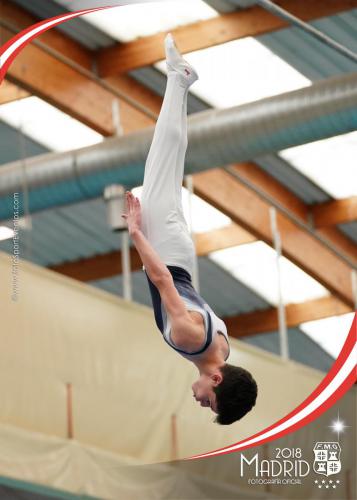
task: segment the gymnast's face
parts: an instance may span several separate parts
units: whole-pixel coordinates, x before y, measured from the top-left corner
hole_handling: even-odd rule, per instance
[[[213,389],[216,386],[222,381],[222,375],[218,374],[211,375],[201,374],[199,379],[193,383],[192,388],[193,396],[198,403],[203,407],[209,407],[213,412],[217,413],[217,408],[216,395]]]

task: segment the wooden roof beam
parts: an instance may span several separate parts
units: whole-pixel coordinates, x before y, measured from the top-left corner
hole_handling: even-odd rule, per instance
[[[298,327],[301,323],[330,317],[347,313],[354,310],[333,296],[329,296],[321,298],[312,300],[301,303],[294,303],[285,305],[286,323],[288,328]],[[240,338],[261,333],[267,333],[278,330],[279,326],[278,317],[278,309],[274,307],[268,309],[246,313],[224,318],[230,336],[236,338]]]
[[[292,221],[278,210],[277,221],[282,243],[282,250],[284,255],[327,288],[330,292],[341,300],[349,307],[353,307],[353,298],[351,272],[351,267],[334,253],[329,248],[308,232]],[[195,193],[224,213],[235,222],[260,239],[272,246],[272,237],[270,229],[270,203],[257,194],[254,190],[248,187],[227,172],[221,169],[215,169],[194,175],[194,185]]]
[[[1,86],[0,97],[0,105],[8,103],[22,99],[29,96],[30,94],[24,90],[20,88],[6,80],[4,80]]]
[[[37,41],[31,43],[19,53],[9,68],[7,75],[8,80],[29,92],[36,95],[97,131],[106,137],[114,134],[114,129],[112,117],[112,104],[114,99],[118,99],[117,94],[102,85],[91,71],[94,59],[92,53],[55,29],[46,32],[40,36]],[[162,99],[153,92],[128,76],[111,78],[108,82],[114,89],[127,94],[150,110],[155,115],[159,112]],[[2,26],[2,41],[5,42],[14,36],[15,32],[34,24],[38,20],[19,7],[4,0],[0,0],[1,20],[14,27],[15,30]],[[125,134],[153,125],[154,120],[152,116],[148,116],[123,100],[119,98],[122,124]]]
[[[50,269],[83,282],[98,280],[111,277],[122,273],[121,262],[121,251],[117,250],[106,254],[90,257],[75,261],[63,263],[58,265],[50,266]],[[194,239],[198,256],[204,256],[211,252],[237,245],[256,241],[256,238],[240,227],[233,223],[228,226],[203,233],[194,234]],[[131,271],[136,271],[141,269],[142,265],[139,255],[135,248],[131,246]]]
[[[221,15],[215,18],[179,27],[171,31],[175,38],[182,54],[207,48],[249,36],[257,36],[287,27],[287,23],[258,6],[243,10]],[[122,43],[99,50],[97,62],[100,75],[104,77],[127,72],[144,66],[151,65],[165,58],[163,44],[165,32],[146,37],[142,37],[127,43]],[[279,0],[278,4],[304,21],[308,21],[327,16],[331,16],[356,7],[355,0],[316,0],[309,2],[303,2],[299,0]]]
[[[276,180],[253,163],[246,162],[232,166],[235,173],[239,174],[241,178],[249,182],[279,203],[291,213],[304,222],[308,222],[309,214],[309,207]],[[120,252],[114,252],[102,256],[94,257],[71,263],[67,263],[53,267],[57,271],[83,281],[88,281],[110,277],[120,273]],[[195,234],[194,238],[196,246],[196,251],[199,256],[203,256],[215,251],[241,244],[256,241],[255,237],[237,224],[233,223],[228,226],[204,233]],[[339,248],[343,250],[352,258],[356,258],[356,245],[333,227],[318,231],[328,231],[326,235]],[[137,259],[135,252],[132,259],[132,270],[140,269],[140,263]],[[201,174],[195,174],[193,178],[196,191],[200,195],[197,176]],[[135,262],[139,262],[136,266]]]
[[[319,228],[331,226],[344,223],[352,222],[357,220],[357,196],[352,196],[352,197],[344,199],[330,201],[325,203],[318,204],[311,207],[311,213],[315,227]]]
[[[280,204],[283,208],[287,209],[290,213],[305,223],[314,226],[317,233],[318,234],[330,240],[330,242],[355,262],[357,259],[357,248],[355,243],[341,232],[338,228],[321,226],[320,221],[314,218],[314,209],[317,214],[321,206],[323,213],[325,204],[318,204],[313,207],[307,205],[293,193],[273,177],[266,172],[253,162],[244,162],[228,167],[244,181],[248,181],[252,186],[258,188],[258,190]],[[347,202],[349,213],[354,211],[351,207],[354,203],[350,198]],[[327,209],[333,211],[336,206],[333,201],[330,209],[327,204]],[[342,217],[334,219],[342,222]],[[334,215],[330,212],[332,221]]]

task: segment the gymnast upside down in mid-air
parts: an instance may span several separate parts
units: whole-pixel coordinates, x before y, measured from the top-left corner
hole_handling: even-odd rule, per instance
[[[193,396],[204,407],[210,407],[217,415],[215,421],[220,424],[230,424],[244,416],[255,404],[257,393],[257,385],[250,373],[244,369],[226,363],[230,350],[226,326],[194,288],[191,281],[195,255],[195,248],[184,217],[182,206],[182,187],[187,140],[187,101],[188,89],[198,78],[196,71],[180,55],[171,34],[165,37],[166,62],[168,71],[166,91],[146,163],[141,203],[131,192],[126,192],[127,213],[121,216],[127,221],[129,233],[141,258],[150,289],[156,323],[165,341],[180,354],[195,364],[201,376],[192,384]]]

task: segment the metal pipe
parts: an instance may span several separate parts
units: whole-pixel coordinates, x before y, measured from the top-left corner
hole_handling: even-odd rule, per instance
[[[276,211],[275,207],[270,207],[269,212],[270,214],[271,230],[273,238],[274,246],[276,253],[277,280],[278,296],[278,320],[279,328],[280,350],[281,357],[285,360],[289,360],[289,352],[287,331],[286,322],[285,309],[283,301],[282,289],[281,268],[280,264],[281,256],[281,240],[277,225],[277,220]]]
[[[127,228],[125,222],[121,231],[121,261],[123,285],[123,296],[125,300],[132,301],[132,296],[131,272],[130,251],[130,240]],[[114,128],[117,137],[122,136],[124,131],[121,121],[120,110],[120,104],[118,99],[114,99],[112,105],[112,115]],[[114,203],[112,208],[115,208],[119,213],[119,205],[125,205],[125,190],[123,186],[116,186],[120,193],[120,203]],[[115,217],[121,217],[121,214],[117,213],[116,212]]]
[[[112,230],[113,231],[122,233],[120,242],[121,250],[121,263],[123,279],[123,295],[126,300],[132,300],[131,283],[130,249],[130,241],[126,223],[121,215],[126,212],[125,205],[125,189],[123,185],[107,185],[104,191],[104,197],[107,207],[107,212],[108,222]]]
[[[120,103],[119,99],[114,99],[112,103],[112,114],[113,122],[115,133],[116,136],[119,137],[124,135],[124,131],[121,120],[120,107]]]
[[[66,393],[67,425],[67,439],[72,439],[74,438],[73,425],[73,397],[72,384],[70,383],[66,383]]]
[[[214,109],[198,113],[188,118],[188,135],[189,145],[186,158],[186,175],[219,166],[253,159],[261,155],[355,130],[357,126],[357,72],[318,82],[306,88],[228,109]],[[145,162],[153,136],[154,126],[146,129],[117,138],[110,138],[96,145],[69,152],[41,155],[27,160],[27,179],[30,192],[31,212],[58,205],[62,205],[100,196],[105,186],[113,182],[124,185],[129,189],[142,183]],[[19,190],[21,183],[20,165],[18,161],[2,166],[0,170],[0,197],[6,197]],[[11,217],[11,205],[9,200],[0,198],[0,220]]]
[[[327,35],[323,33],[313,26],[301,20],[287,11],[270,0],[256,0],[256,3],[266,10],[280,17],[288,22],[293,25],[296,26],[315,38],[338,52],[354,62],[357,63],[357,54],[338,42],[333,39]]]
[[[30,211],[29,206],[29,192],[27,178],[26,167],[26,163],[27,159],[26,150],[25,135],[23,131],[23,121],[21,118],[21,123],[18,129],[18,136],[20,148],[21,167],[22,187],[21,191],[23,196],[24,216],[23,219],[19,225],[20,228],[24,229],[25,243],[24,247],[25,247],[24,255],[27,260],[30,260],[32,256],[32,220]]]
[[[130,243],[129,234],[127,230],[121,231],[121,251],[122,265],[123,287],[123,298],[131,302],[132,298],[132,292],[130,260]]]
[[[190,173],[249,159],[265,153],[355,129],[357,125],[357,72],[339,77],[320,82],[310,87],[253,103],[225,110],[215,110],[198,113],[189,118],[189,144],[185,172]],[[26,163],[27,182],[30,190],[31,212],[101,196],[103,190],[110,182],[123,184],[129,188],[142,184],[145,161],[152,139],[153,128],[118,138],[111,138],[97,145],[70,152],[47,154],[28,159]],[[0,172],[0,211],[0,220],[12,217],[13,207],[12,192],[20,192],[22,184],[21,161],[1,166]],[[228,168],[229,173],[247,185],[292,220],[297,225],[310,233],[353,269],[357,266],[354,261],[297,217],[250,183]]]

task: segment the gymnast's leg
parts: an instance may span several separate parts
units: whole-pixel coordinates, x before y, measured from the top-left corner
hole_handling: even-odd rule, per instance
[[[187,96],[189,87],[198,78],[195,70],[183,60],[175,47],[173,40],[169,35],[165,40],[166,57],[168,69],[167,84],[164,99],[145,166],[144,184],[141,198],[142,214],[142,229],[144,234],[163,260],[166,265],[174,265],[182,267],[192,274],[192,269],[194,254],[194,246],[187,227],[182,211],[181,190],[184,171],[184,164],[187,145]]]

